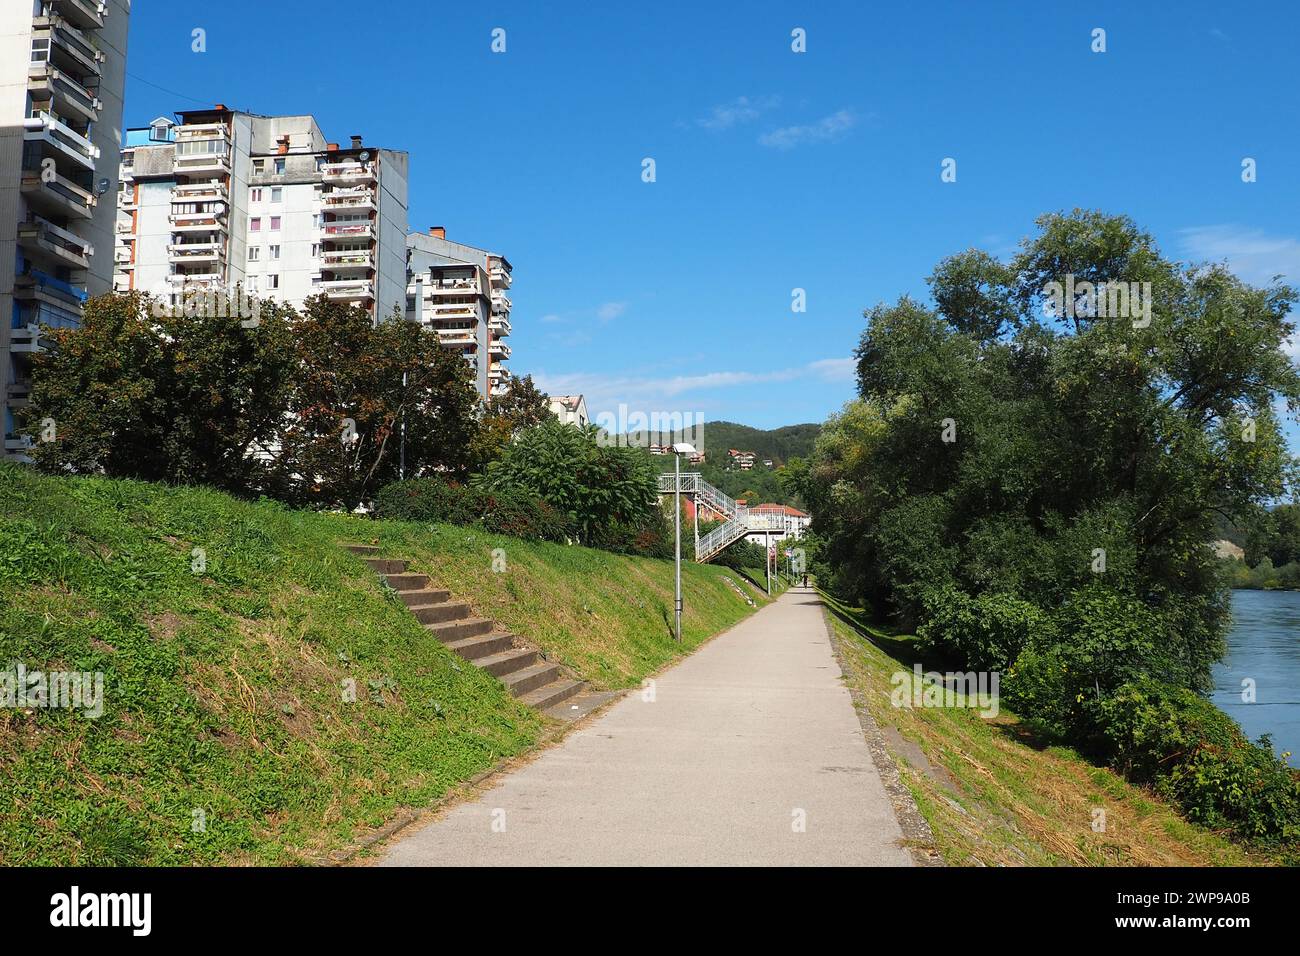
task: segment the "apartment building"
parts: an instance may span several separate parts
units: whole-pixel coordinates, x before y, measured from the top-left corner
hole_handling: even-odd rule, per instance
[[[318,295],[367,309],[377,321],[406,313],[406,249],[409,154],[365,145],[361,136],[352,136],[348,147],[328,141],[312,115],[263,116],[217,106],[179,112],[175,121],[161,116],[145,128],[128,130],[121,154],[121,187],[118,197],[115,288],[120,291],[141,290],[175,303],[188,291],[232,291],[241,284],[247,293],[301,307],[307,298]]]
[[[85,299],[111,289],[113,273],[114,192],[116,188],[130,0],[5,0],[0,13],[0,405],[3,409],[4,456],[26,459],[27,440],[18,437],[18,418],[30,392],[30,357],[42,348],[38,326],[69,327],[79,323]]]
[[[447,239],[444,227],[434,227],[427,233],[412,233],[406,238],[408,248],[406,318],[437,331],[444,346],[458,351],[471,365],[477,390],[484,399],[508,392],[511,378],[506,364],[512,351],[505,340],[511,333],[511,299],[505,294],[511,285],[512,268],[505,256]]]

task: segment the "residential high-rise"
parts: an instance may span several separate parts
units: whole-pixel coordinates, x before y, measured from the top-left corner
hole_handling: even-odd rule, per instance
[[[85,298],[107,292],[112,287],[117,157],[121,144],[121,123],[130,0],[6,0],[0,13],[0,404],[3,408],[4,455],[24,459],[28,442],[17,435],[16,411],[26,405],[30,387],[30,355],[42,348],[38,326],[71,327],[79,323]]]
[[[444,227],[435,227],[428,233],[413,233],[407,238],[408,256],[407,318],[437,331],[443,344],[460,352],[472,367],[477,391],[484,399],[509,391],[510,375],[506,365],[512,351],[504,340],[511,332],[511,301],[506,293],[512,283],[512,266],[504,256],[447,239]]]
[[[357,135],[346,148],[327,141],[313,116],[262,116],[229,109],[220,104],[211,109],[178,112],[179,123],[161,116],[147,128],[129,130],[121,156],[116,287],[119,291],[140,290],[177,302],[186,291],[211,289],[231,292],[240,284],[247,293],[301,307],[306,298],[322,293],[332,299],[366,308],[377,320],[405,314],[408,155],[404,152],[366,146]]]

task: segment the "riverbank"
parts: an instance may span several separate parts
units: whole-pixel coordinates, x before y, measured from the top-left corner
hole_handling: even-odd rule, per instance
[[[911,635],[889,635],[867,622],[859,609],[848,608],[825,595],[848,684],[856,691],[881,730],[902,778],[934,833],[935,848],[950,866],[1269,866],[1284,862],[1280,857],[1246,847],[1185,820],[1175,808],[1108,769],[1095,766],[1070,747],[1047,746],[1035,738],[1016,715],[1000,708],[994,716],[983,716],[975,706],[895,707],[892,700],[900,681],[911,682],[914,659]]]

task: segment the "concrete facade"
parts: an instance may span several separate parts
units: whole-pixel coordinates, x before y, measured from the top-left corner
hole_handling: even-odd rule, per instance
[[[30,390],[30,356],[42,348],[37,326],[66,327],[79,323],[84,300],[112,289],[117,158],[122,141],[122,115],[130,0],[6,0],[0,11],[0,316],[0,405],[3,409],[4,455],[25,459],[28,440],[18,435],[19,417]]]

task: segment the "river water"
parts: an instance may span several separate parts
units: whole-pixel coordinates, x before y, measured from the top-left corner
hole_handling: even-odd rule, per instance
[[[1235,590],[1232,595],[1233,625],[1227,638],[1228,652],[1214,671],[1215,685],[1212,701],[1236,720],[1252,741],[1265,733],[1271,733],[1275,752],[1291,751],[1290,765],[1300,767],[1300,599],[1300,591]],[[1243,680],[1254,679],[1256,699],[1254,703],[1243,702]]]

